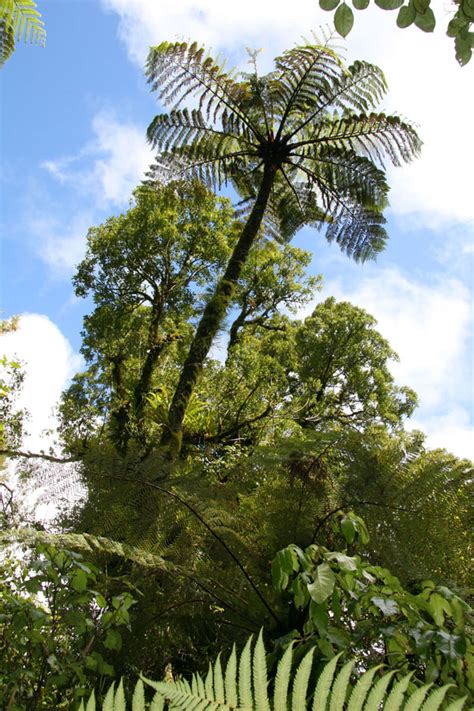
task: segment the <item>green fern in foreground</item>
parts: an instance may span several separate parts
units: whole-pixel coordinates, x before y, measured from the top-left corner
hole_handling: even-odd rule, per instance
[[[411,675],[407,675],[393,683],[388,691],[395,672],[382,672],[380,667],[374,667],[362,674],[354,686],[351,681],[354,662],[350,661],[337,671],[338,656],[327,663],[319,677],[314,694],[310,693],[309,683],[312,669],[314,648],[305,655],[295,672],[292,671],[293,648],[288,648],[278,665],[272,695],[268,693],[269,681],[267,673],[265,649],[261,633],[252,651],[252,638],[249,639],[239,659],[234,648],[224,671],[219,657],[210,668],[204,680],[199,674],[194,674],[191,682],[180,680],[169,682],[156,682],[144,679],[136,684],[132,700],[131,711],[161,711],[165,709],[176,711],[186,709],[224,711],[280,711],[309,709],[317,711],[436,711],[442,707],[446,711],[461,711],[465,706],[465,697],[446,704],[444,699],[451,685],[431,689],[429,684],[410,690]],[[127,707],[122,681],[116,689],[111,685],[103,704],[102,711],[126,711]],[[145,689],[143,681],[157,691],[151,704],[145,703]],[[95,697],[93,693],[86,706],[82,703],[79,711],[96,711]]]

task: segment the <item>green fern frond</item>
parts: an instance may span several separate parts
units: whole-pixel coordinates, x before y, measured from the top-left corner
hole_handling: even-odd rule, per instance
[[[70,533],[66,534],[52,533],[25,528],[0,530],[0,542],[5,543],[15,543],[22,542],[35,545],[39,543],[62,547],[88,553],[113,555],[131,561],[145,568],[168,570],[170,566],[159,555],[151,553],[144,549],[124,544],[109,538],[95,536],[85,533],[78,534]]]
[[[252,638],[249,639],[241,655],[237,680],[237,660],[234,648],[229,660],[224,679],[219,655],[215,663],[211,664],[205,680],[195,673],[191,684],[182,679],[170,682],[159,682],[143,679],[156,693],[151,705],[147,707],[142,681],[137,682],[132,701],[132,711],[160,711],[165,708],[174,711],[189,709],[212,709],[218,711],[298,711],[309,708],[313,711],[355,711],[378,709],[382,711],[438,711],[451,685],[446,685],[430,691],[430,684],[408,692],[411,675],[405,676],[393,686],[391,692],[387,694],[387,690],[392,682],[393,672],[384,673],[379,666],[368,670],[361,675],[354,686],[352,682],[354,662],[350,660],[337,672],[340,654],[326,664],[321,673],[313,695],[311,693],[311,675],[315,648],[311,649],[303,658],[296,671],[292,671],[293,649],[289,647],[278,664],[272,702],[268,693],[269,681],[261,632],[252,651]],[[126,711],[122,681],[116,690],[111,686],[104,701],[102,711]],[[462,711],[466,699],[456,699],[446,705],[446,711]],[[85,711],[96,711],[95,699],[92,694]],[[290,703],[288,690],[292,686]],[[83,702],[79,710],[84,711]]]
[[[15,50],[15,36],[14,31],[11,25],[5,22],[3,18],[0,21],[0,67],[5,63]]]
[[[244,127],[252,133],[257,131],[240,107],[245,97],[246,87],[224,71],[224,66],[213,59],[195,42],[191,44],[162,42],[159,46],[151,48],[147,62],[146,73],[153,91],[160,87],[159,98],[165,104],[171,104],[176,108],[190,96],[199,95],[199,109],[204,111],[207,118],[215,120],[224,113],[226,122],[231,120],[240,133]]]
[[[15,41],[24,41],[45,46],[46,34],[45,28],[36,4],[33,0],[2,0],[0,4],[0,67],[10,57],[14,50],[15,46]]]

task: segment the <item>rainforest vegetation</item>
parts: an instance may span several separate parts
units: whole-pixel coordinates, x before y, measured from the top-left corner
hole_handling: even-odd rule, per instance
[[[140,673],[152,680],[171,708],[271,708],[285,708],[289,676],[295,677],[293,707],[324,708],[335,673],[331,709],[341,709],[353,688],[349,709],[363,708],[362,678],[369,708],[376,709],[391,690],[387,708],[396,708],[404,693],[418,696],[410,708],[420,708],[431,684],[438,695],[425,708],[468,708],[474,696],[474,654],[469,562],[472,549],[472,464],[440,450],[427,449],[422,432],[404,429],[418,402],[414,390],[395,381],[390,368],[397,357],[370,314],[355,305],[319,294],[323,277],[308,274],[311,254],[290,244],[302,225],[314,227],[314,242],[326,238],[358,262],[371,259],[384,248],[388,188],[384,162],[400,165],[417,157],[421,141],[411,124],[377,110],[386,88],[382,71],[362,61],[347,67],[329,46],[309,42],[281,54],[270,74],[229,72],[196,44],[164,43],[151,49],[146,70],[150,86],[171,109],[153,118],[147,133],[158,155],[144,183],[137,187],[127,211],[89,229],[86,252],[73,277],[75,294],[93,304],[84,320],[82,353],[85,365],[63,393],[59,409],[61,454],[22,451],[22,414],[15,406],[22,379],[21,363],[3,361],[1,448],[4,465],[12,459],[28,487],[43,484],[52,499],[67,502],[52,525],[30,520],[16,494],[2,478],[1,536],[4,545],[0,599],[0,706],[8,710],[77,708],[93,692],[102,701],[112,681],[123,680],[113,707],[114,689],[108,693],[108,708],[123,708],[122,693],[130,698]],[[133,709],[145,708],[145,689],[137,686]],[[218,653],[229,662],[224,684]],[[239,690],[235,681],[237,657],[241,658]],[[222,196],[222,186],[232,188],[232,199]],[[215,664],[209,678],[202,680],[210,662]],[[195,673],[192,689],[183,682]]]

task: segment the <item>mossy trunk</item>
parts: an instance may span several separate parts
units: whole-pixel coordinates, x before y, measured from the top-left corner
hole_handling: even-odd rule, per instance
[[[236,287],[249,252],[258,234],[274,181],[276,170],[275,166],[267,166],[265,170],[255,203],[232,254],[224,274],[217,285],[214,293],[205,308],[198,326],[178,382],[168,414],[168,424],[163,434],[162,445],[168,447],[168,454],[172,458],[179,453],[182,443],[182,424],[190,398],[208,352],[231,303]]]

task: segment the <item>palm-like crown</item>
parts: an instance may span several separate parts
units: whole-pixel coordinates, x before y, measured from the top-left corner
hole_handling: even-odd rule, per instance
[[[150,50],[146,72],[153,90],[160,89],[159,97],[163,103],[172,105],[171,112],[157,115],[148,129],[148,139],[160,151],[151,175],[156,179],[193,173],[216,188],[230,181],[246,203],[255,200],[265,175],[273,174],[265,221],[275,237],[286,242],[304,224],[327,225],[326,237],[337,242],[344,251],[359,261],[370,258],[383,248],[386,238],[383,211],[387,204],[388,189],[383,168],[384,157],[397,166],[418,154],[421,143],[413,127],[398,117],[372,112],[386,91],[386,83],[380,68],[360,60],[346,68],[335,52],[327,46],[308,43],[285,52],[275,60],[275,71],[260,77],[256,69],[250,74],[229,73],[196,44],[166,42]],[[192,97],[198,97],[198,106],[192,109],[182,105]]]

